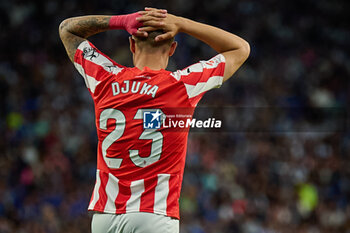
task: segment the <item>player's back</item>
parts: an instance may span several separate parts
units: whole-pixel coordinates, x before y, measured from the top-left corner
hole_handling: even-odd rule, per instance
[[[163,119],[169,116],[174,116],[178,113],[192,115],[194,108],[204,93],[208,90],[221,85],[224,68],[224,56],[219,55],[208,61],[197,63],[185,69],[174,72],[163,70],[156,71],[146,68],[142,70],[124,67],[114,62],[95,48],[92,44],[85,41],[79,46],[75,58],[75,65],[84,78],[94,100],[98,141],[98,155],[96,184],[89,209],[109,213],[151,212],[179,218],[179,210],[178,201],[180,192],[186,152],[188,130],[175,129],[161,125]]]
[[[95,110],[100,147],[105,161],[99,161],[98,166],[99,169],[110,172],[119,177],[126,180],[144,179],[158,173],[174,173],[169,166],[162,167],[163,164],[167,163],[171,164],[171,158],[167,158],[171,153],[175,152],[173,142],[180,137],[186,138],[186,132],[168,129],[161,127],[162,119],[168,115],[173,115],[179,108],[193,110],[193,108],[189,103],[185,89],[181,83],[171,76],[171,72],[163,70],[157,71],[153,71],[147,68],[140,70],[136,68],[128,68],[124,67],[117,76],[114,74],[104,82],[95,100]],[[150,117],[155,118],[145,122],[145,117]],[[146,126],[145,123],[152,124],[151,126]],[[184,140],[180,145],[184,146],[185,142]]]

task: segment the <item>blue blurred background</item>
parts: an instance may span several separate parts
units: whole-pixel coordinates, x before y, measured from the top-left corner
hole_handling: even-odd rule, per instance
[[[94,183],[96,163],[96,135],[93,104],[83,80],[74,69],[67,56],[58,36],[58,26],[63,19],[74,16],[90,14],[122,14],[142,10],[144,6],[166,8],[169,12],[220,27],[237,34],[246,39],[251,44],[251,54],[248,60],[232,79],[221,87],[206,94],[200,105],[227,106],[235,107],[230,117],[232,124],[238,121],[249,124],[253,116],[264,131],[205,133],[194,132],[190,134],[187,159],[181,201],[181,233],[350,233],[350,131],[345,122],[340,130],[316,130],[321,123],[317,116],[310,115],[303,131],[277,131],[279,120],[267,111],[257,118],[255,108],[281,107],[280,114],[285,115],[293,108],[306,112],[313,108],[337,108],[346,113],[349,106],[350,40],[350,2],[345,0],[242,0],[238,1],[222,0],[132,1],[80,0],[60,1],[56,0],[36,1],[13,0],[0,3],[0,84],[0,233],[75,233],[90,232],[90,216],[86,211]],[[170,70],[183,68],[202,59],[208,59],[216,53],[204,44],[186,35],[179,34],[176,39],[179,46],[169,65]],[[132,62],[128,46],[127,32],[113,31],[94,36],[90,39],[98,48],[121,64],[131,66]],[[299,117],[285,117],[281,125],[294,125]],[[242,117],[239,107],[247,107],[252,110]]]

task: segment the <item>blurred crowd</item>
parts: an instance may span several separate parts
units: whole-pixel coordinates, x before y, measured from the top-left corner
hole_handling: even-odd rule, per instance
[[[86,210],[95,180],[96,158],[96,135],[93,104],[83,80],[70,62],[59,39],[58,24],[67,17],[90,14],[123,14],[140,10],[145,6],[163,7],[172,13],[217,26],[242,36],[251,44],[251,56],[235,76],[219,89],[208,92],[199,105],[234,106],[225,116],[226,125],[247,124],[239,130],[228,129],[220,132],[194,132],[190,134],[181,201],[181,233],[350,233],[350,135],[347,116],[350,97],[349,81],[350,73],[350,35],[349,18],[350,3],[345,0],[297,0],[293,1],[263,0],[228,0],[126,1],[78,1],[39,0],[35,1],[14,0],[0,2],[0,49],[0,233],[90,233],[90,215]],[[204,44],[186,35],[176,36],[179,46],[169,65],[170,70],[183,68],[202,59],[208,59],[216,53]],[[90,38],[96,46],[119,63],[132,66],[126,32],[112,31]],[[339,117],[329,119],[319,118],[319,112],[337,109],[343,114]],[[269,112],[255,109],[277,107],[279,119]],[[259,125],[259,130],[248,130],[250,124]],[[301,128],[294,128],[297,122],[303,122]]]

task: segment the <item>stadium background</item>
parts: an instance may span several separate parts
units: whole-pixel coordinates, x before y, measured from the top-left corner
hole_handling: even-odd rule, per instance
[[[94,182],[96,154],[96,140],[92,102],[82,79],[73,68],[59,39],[58,24],[67,17],[89,14],[118,14],[134,12],[146,6],[163,7],[176,14],[224,28],[245,38],[251,44],[251,54],[249,59],[234,77],[220,89],[209,92],[201,103],[220,106],[249,107],[252,116],[256,107],[280,106],[284,116],[282,123],[292,125],[300,119],[287,114],[296,107],[296,113],[308,112],[311,108],[337,108],[346,111],[349,106],[349,75],[350,71],[349,48],[350,35],[349,18],[350,5],[348,1],[306,0],[285,1],[271,0],[248,0],[232,1],[228,0],[128,1],[80,1],[76,0],[64,1],[53,0],[39,1],[1,1],[0,68],[0,233],[37,233],[68,233],[89,232],[90,218],[86,210]],[[286,233],[290,232],[311,233],[350,233],[350,139],[349,128],[344,122],[338,130],[316,130],[321,122],[315,117],[308,118],[308,128],[295,132],[276,129],[276,119],[264,110],[255,121],[264,128],[263,132],[195,133],[190,134],[187,160],[181,200],[181,233],[263,233]],[[177,39],[180,45],[170,64],[169,69],[182,68],[199,60],[209,58],[215,53],[203,44],[185,35],[179,35]],[[97,47],[123,65],[131,65],[131,56],[128,49],[127,34],[123,32],[108,32],[91,38]],[[249,117],[240,117],[243,124]],[[236,109],[235,114],[239,116],[240,111]]]

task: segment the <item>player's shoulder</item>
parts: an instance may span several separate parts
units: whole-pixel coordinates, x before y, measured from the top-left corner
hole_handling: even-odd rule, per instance
[[[172,75],[176,80],[180,80],[183,77],[193,76],[197,76],[199,75],[206,70],[212,70],[225,63],[225,57],[221,54],[217,54],[217,55],[207,60],[201,60],[186,67],[187,68],[177,70],[171,73],[171,77]]]

